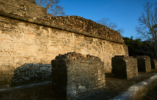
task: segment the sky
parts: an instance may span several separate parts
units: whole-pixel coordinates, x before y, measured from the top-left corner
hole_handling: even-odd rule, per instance
[[[135,39],[139,37],[138,36],[135,28],[140,25],[139,24],[138,19],[141,15],[143,11],[143,5],[147,2],[153,3],[157,2],[157,0],[60,0],[60,1],[59,5],[63,7],[64,9],[65,14],[69,16],[70,15],[80,16],[87,19],[90,19],[97,22],[97,21],[102,19],[103,18],[109,18],[110,20],[111,21],[117,24],[118,28],[123,28],[124,30],[124,32],[122,34],[123,37],[129,37],[129,39],[132,35],[134,40]]]

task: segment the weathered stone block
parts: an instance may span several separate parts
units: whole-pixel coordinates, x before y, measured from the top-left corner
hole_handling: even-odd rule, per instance
[[[125,78],[129,79],[138,75],[137,60],[136,58],[131,57],[127,56],[129,57],[120,56],[116,56],[112,58],[112,73],[118,77],[121,78]]]
[[[138,67],[138,71],[146,72],[150,72],[151,70],[151,64],[150,57],[148,56],[136,56],[137,60]]]
[[[151,68],[153,69],[157,69],[157,61],[155,59],[151,59]]]
[[[56,59],[51,61],[52,67],[52,87],[54,94],[59,96],[60,97],[65,100],[71,100],[76,99],[85,95],[89,95],[90,94],[98,91],[103,89],[105,86],[105,76],[103,63],[99,58],[92,56],[88,55],[86,56],[76,53],[68,53],[64,55],[60,55],[55,58]]]
[[[51,77],[51,64],[25,64],[15,69],[11,66],[7,65],[0,66],[0,89],[5,88],[13,87],[18,86],[29,84],[42,82],[46,81],[50,81]]]
[[[25,64],[19,67],[15,70],[14,69],[14,74],[12,78],[11,79],[11,87],[24,85],[27,84],[37,83],[46,81],[50,81],[51,79],[51,64]]]

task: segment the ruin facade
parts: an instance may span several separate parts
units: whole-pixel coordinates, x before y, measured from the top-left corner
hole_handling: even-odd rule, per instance
[[[137,60],[138,71],[145,72],[150,72],[151,70],[151,61],[149,56],[136,56]]]
[[[133,57],[129,56],[126,57],[122,56],[116,56],[112,58],[112,72],[116,77],[121,78],[130,79],[134,77],[138,76],[138,70],[137,63],[137,59]]]
[[[151,68],[153,69],[157,69],[157,61],[155,59],[151,59]]]
[[[34,0],[0,0],[0,78],[1,76],[0,84],[0,88],[5,88],[13,86],[19,84],[21,85],[27,81],[37,78],[39,73],[46,73],[38,79],[43,79],[42,81],[50,79],[51,60],[55,58],[58,54],[65,54],[68,52],[75,52],[80,53],[85,55],[89,54],[100,58],[104,62],[104,66],[105,72],[111,72],[112,68],[111,63],[111,59],[116,55],[123,55],[127,56],[128,54],[127,46],[124,43],[124,41],[120,33],[105,26],[92,21],[92,20],[87,19],[77,16],[60,16],[54,17],[49,14],[47,14],[46,9],[39,6],[35,4]],[[29,70],[32,68],[33,70]],[[20,77],[16,76],[20,75]],[[41,68],[38,67],[41,66]]]

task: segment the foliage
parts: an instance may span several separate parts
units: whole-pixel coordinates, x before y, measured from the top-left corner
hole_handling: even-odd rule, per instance
[[[139,25],[136,29],[140,36],[140,38],[145,39],[147,42],[145,46],[144,44],[145,49],[147,48],[153,57],[153,58],[157,58],[157,3],[155,4],[151,4],[148,2],[142,7],[144,8],[144,12],[142,14],[139,18],[138,21],[139,21]],[[150,47],[151,45],[151,49]]]
[[[149,57],[154,58],[154,52],[151,51],[154,51],[153,44],[151,44],[151,42],[147,40],[145,41],[141,41],[141,39],[135,39],[134,41],[133,36],[129,38],[127,37],[123,37],[125,43],[128,47],[129,51],[129,55],[131,56],[142,55],[151,56]]]

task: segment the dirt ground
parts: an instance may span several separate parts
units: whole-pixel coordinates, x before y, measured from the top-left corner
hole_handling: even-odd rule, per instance
[[[126,79],[120,79],[115,77],[111,74],[106,74],[106,87],[104,91],[98,94],[93,95],[89,97],[83,98],[80,100],[107,100],[114,97],[119,94],[125,91],[132,85],[140,82],[149,78],[155,74],[153,73],[157,73],[157,71],[152,70],[152,71],[148,73],[141,72],[140,71],[138,76],[128,80]],[[44,85],[40,85],[31,87],[17,89],[3,92],[0,92],[0,100],[59,100],[59,98],[55,96],[52,92],[51,85],[51,83],[48,83]],[[156,97],[157,91],[157,87],[155,87],[152,91],[151,90],[147,96],[146,96],[145,100],[157,100],[157,95]]]
[[[145,96],[143,100],[157,100],[157,86],[154,88]]]

